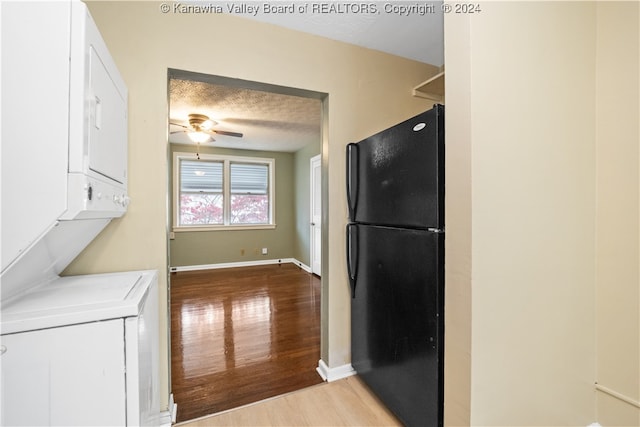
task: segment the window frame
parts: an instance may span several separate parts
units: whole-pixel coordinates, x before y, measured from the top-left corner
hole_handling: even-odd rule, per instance
[[[223,162],[223,224],[198,225],[180,225],[179,220],[180,214],[181,160],[193,161],[197,159],[195,153],[174,152],[173,157],[173,222],[172,231],[177,232],[214,231],[276,229],[275,214],[275,158],[252,157],[232,155],[207,154],[199,153],[200,161]],[[268,166],[268,182],[267,191],[269,203],[269,222],[264,224],[230,224],[231,197],[230,168],[231,163],[259,164]]]

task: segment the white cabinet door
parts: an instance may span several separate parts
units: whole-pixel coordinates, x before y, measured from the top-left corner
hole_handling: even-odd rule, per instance
[[[111,320],[1,336],[4,352],[1,357],[1,390],[0,424],[5,425],[64,425],[69,426],[126,425],[126,417],[124,328],[122,319]]]

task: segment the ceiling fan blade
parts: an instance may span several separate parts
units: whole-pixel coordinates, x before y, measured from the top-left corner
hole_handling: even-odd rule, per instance
[[[181,130],[179,131],[175,131],[169,133],[171,134],[183,133],[187,133],[187,131],[186,130]]]
[[[177,123],[170,122],[169,124],[174,126],[178,126],[183,128],[188,129],[189,127],[185,125]]]
[[[243,137],[243,135],[242,133],[226,131],[218,130],[212,130],[212,132],[214,132],[218,134],[223,135],[235,137]]]

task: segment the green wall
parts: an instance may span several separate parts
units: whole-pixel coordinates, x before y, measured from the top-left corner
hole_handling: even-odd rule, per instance
[[[266,260],[288,258],[295,258],[307,265],[309,261],[309,159],[320,152],[320,141],[317,145],[313,144],[302,149],[296,153],[291,153],[200,147],[200,153],[275,158],[275,229],[255,230],[180,231],[174,233],[174,238],[170,240],[170,267],[177,267]],[[195,152],[195,147],[178,144],[171,144],[170,203],[171,216],[173,213],[173,152]],[[262,255],[261,248],[268,248],[268,255]]]

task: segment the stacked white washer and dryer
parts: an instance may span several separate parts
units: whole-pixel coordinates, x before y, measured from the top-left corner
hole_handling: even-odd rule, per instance
[[[62,271],[111,221],[125,215],[129,201],[127,189],[127,89],[85,4],[76,0],[46,2],[4,2],[0,3],[2,72],[1,192],[0,361],[0,425],[107,425],[112,426],[159,425],[159,322],[157,270],[147,270],[61,277]]]

